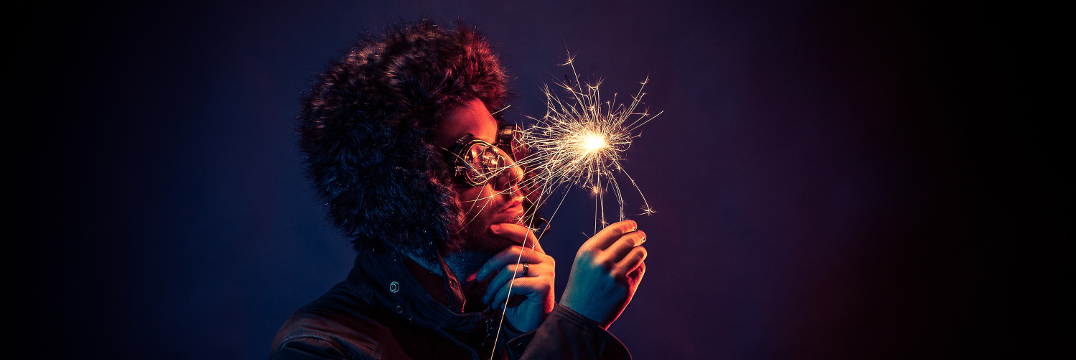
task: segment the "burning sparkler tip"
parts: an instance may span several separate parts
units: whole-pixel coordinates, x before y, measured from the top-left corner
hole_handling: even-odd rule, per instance
[[[581,149],[584,154],[590,154],[599,151],[608,146],[608,142],[605,136],[595,133],[591,133],[583,136],[581,140]]]
[[[620,164],[623,159],[623,153],[640,134],[639,128],[659,114],[652,115],[642,104],[642,99],[645,95],[642,88],[630,95],[630,101],[625,104],[618,102],[615,95],[611,99],[603,99],[599,92],[602,79],[592,82],[581,79],[574,66],[574,58],[570,54],[563,65],[570,67],[571,74],[564,74],[564,80],[543,85],[542,91],[546,99],[546,114],[539,118],[530,117],[538,123],[521,131],[524,143],[528,144],[532,152],[519,162],[530,166],[529,171],[535,175],[529,186],[536,189],[540,202],[553,191],[562,186],[578,187],[596,199],[597,207],[595,225],[606,225],[604,200],[611,194],[616,201],[620,220],[625,220],[624,197],[615,175],[626,176],[645,204],[645,198],[635,182]],[[651,215],[656,212],[646,204],[639,215]],[[557,95],[562,91],[566,93],[564,97]],[[646,85],[649,77],[640,84]]]

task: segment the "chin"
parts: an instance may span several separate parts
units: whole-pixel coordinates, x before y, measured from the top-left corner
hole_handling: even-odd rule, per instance
[[[468,247],[473,250],[486,252],[497,253],[513,245],[521,245],[520,243],[507,238],[494,235],[489,229],[489,225],[504,223],[504,222],[497,221],[484,224],[481,229],[475,229],[470,238],[470,243]]]

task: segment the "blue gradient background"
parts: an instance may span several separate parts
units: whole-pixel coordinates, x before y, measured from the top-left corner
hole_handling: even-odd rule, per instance
[[[344,278],[354,258],[347,241],[329,226],[303,175],[293,129],[300,93],[323,67],[363,33],[376,33],[387,24],[428,15],[444,24],[463,17],[495,42],[517,95],[506,115],[513,122],[544,114],[540,84],[563,78],[565,50],[574,52],[581,75],[605,79],[603,91],[628,95],[649,75],[645,104],[664,114],[644,128],[623,161],[658,214],[636,218],[648,235],[648,272],[637,296],[612,329],[638,359],[1007,358],[1062,336],[1037,323],[1063,324],[1069,304],[1057,294],[1072,285],[1038,286],[1043,273],[1061,273],[1072,267],[1060,207],[1068,202],[1054,173],[1061,142],[1028,111],[1047,98],[1026,99],[1025,82],[1038,67],[1017,66],[1019,60],[1044,56],[1010,25],[1026,18],[1012,9],[964,3],[776,1],[662,2],[626,1],[481,1],[363,2],[313,1],[132,2],[118,5],[45,3],[11,11],[26,24],[8,29],[17,50],[8,60],[3,106],[16,130],[7,133],[17,171],[14,265],[18,341],[45,358],[265,359],[274,333],[290,314]],[[558,261],[558,295],[563,289],[574,253],[591,229],[593,199],[576,191],[565,203],[544,246]],[[628,196],[628,208],[641,208],[638,198]]]

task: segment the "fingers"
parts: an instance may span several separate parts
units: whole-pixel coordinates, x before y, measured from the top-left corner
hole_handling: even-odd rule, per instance
[[[592,248],[602,250],[607,248],[623,235],[636,231],[638,227],[635,221],[631,220],[625,220],[608,226],[595,235],[582,246],[584,248]]]
[[[638,267],[627,275],[629,282],[637,285],[645,274],[646,270],[646,266],[645,262],[641,262]]]
[[[620,276],[624,276],[630,278],[633,272],[640,268],[644,268],[644,261],[647,256],[646,248],[640,246],[634,248],[620,261],[616,264],[612,273],[614,277],[619,278]]]
[[[621,237],[611,245],[602,253],[600,261],[607,261],[614,263],[620,262],[627,254],[635,248],[643,244],[646,240],[646,234],[642,231],[635,231]]]
[[[524,248],[517,245],[513,245],[506,249],[495,255],[483,265],[476,275],[476,280],[482,281],[504,268],[509,264],[524,263],[540,263],[546,261],[553,262],[552,258],[544,254],[528,248]]]
[[[528,300],[543,301],[552,291],[552,282],[542,278],[536,277],[525,277],[512,280],[511,291],[511,295],[516,296],[525,296]],[[509,287],[507,284],[499,288],[489,304],[496,308],[502,308],[507,300],[509,295]]]
[[[534,277],[550,277],[547,281],[552,282],[551,278],[555,277],[555,268],[548,263],[522,263],[508,265],[505,269],[499,272],[493,279],[487,287],[487,290],[483,297],[483,302],[488,304],[491,298],[499,291],[503,288],[507,288],[507,284],[514,279]],[[527,267],[527,275],[523,274],[525,266]]]
[[[530,243],[526,244],[526,246],[531,248],[540,253],[545,254],[545,252],[540,243],[536,238],[533,243]],[[532,233],[532,237],[533,235],[533,231]]]
[[[498,224],[490,225],[490,232],[497,236],[507,238],[524,246],[535,250],[541,253],[545,253],[534,233],[531,229],[521,225],[508,223],[502,223]]]

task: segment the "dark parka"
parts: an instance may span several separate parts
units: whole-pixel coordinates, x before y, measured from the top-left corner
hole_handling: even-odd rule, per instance
[[[495,311],[464,312],[446,307],[428,295],[404,264],[404,259],[368,251],[361,251],[346,281],[340,283],[323,296],[296,312],[277,333],[271,349],[271,359],[474,359],[588,359],[630,359],[630,354],[621,342],[594,322],[566,307],[558,305],[535,331],[520,334],[507,325],[497,334],[495,325],[500,319],[500,313]],[[495,357],[491,352],[495,342],[497,351]]]
[[[630,359],[624,345],[597,324],[567,308],[557,305],[535,332],[515,333],[508,325],[497,331],[500,313],[489,309],[469,313],[460,308],[450,308],[432,298],[403,263],[408,258],[422,259],[426,263],[440,263],[440,253],[457,249],[466,236],[461,231],[463,209],[456,200],[441,153],[427,140],[440,111],[473,99],[482,100],[493,114],[503,107],[507,98],[506,74],[486,39],[465,25],[447,31],[428,21],[392,28],[380,37],[366,37],[347,51],[316,79],[303,102],[298,129],[309,177],[328,209],[329,219],[350,238],[358,254],[349,277],[318,299],[297,311],[276,334],[271,350],[271,359],[489,359],[496,348],[495,358],[528,359]],[[462,292],[453,280],[453,293]]]

